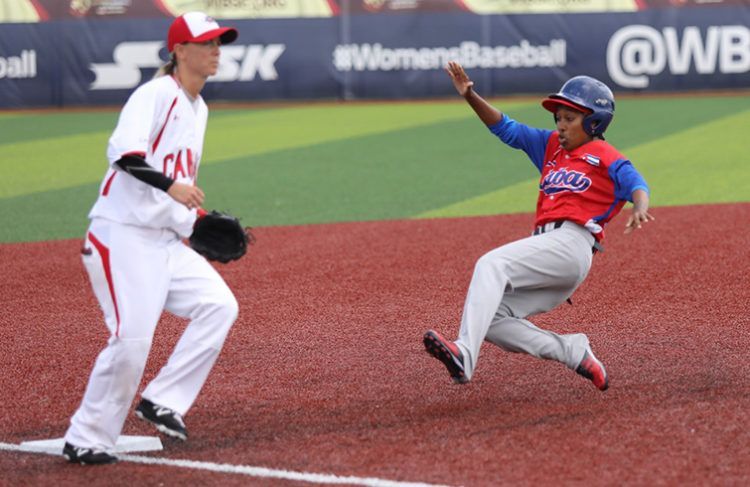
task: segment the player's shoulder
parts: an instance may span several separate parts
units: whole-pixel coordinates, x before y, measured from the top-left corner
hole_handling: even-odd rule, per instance
[[[203,97],[199,95],[194,106],[196,117],[203,120],[204,124],[207,121],[209,110],[207,105]]]
[[[198,109],[202,112],[208,112],[208,107],[205,101],[202,96],[198,95],[200,96],[197,99],[198,105]]]
[[[179,86],[175,80],[170,76],[161,76],[148,81],[136,89],[130,97],[158,98],[161,97],[173,97],[179,92]]]
[[[179,84],[172,76],[164,75],[165,76],[160,76],[149,81],[142,86],[157,93],[171,94],[175,94],[179,92],[180,88]]]
[[[610,143],[604,140],[597,139],[585,145],[585,151],[589,154],[593,155],[609,163],[613,162],[620,159],[624,159],[624,156]]]

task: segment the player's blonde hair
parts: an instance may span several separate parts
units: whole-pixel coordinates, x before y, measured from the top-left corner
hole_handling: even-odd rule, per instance
[[[177,66],[177,61],[175,53],[171,53],[169,61],[160,67],[154,75],[154,78],[162,77],[163,76],[170,75],[174,74]]]

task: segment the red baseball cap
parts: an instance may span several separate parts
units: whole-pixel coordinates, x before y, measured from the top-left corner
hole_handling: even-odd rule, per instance
[[[176,18],[171,25],[168,32],[168,40],[167,45],[169,53],[173,52],[175,45],[188,42],[205,42],[216,38],[220,38],[221,44],[228,44],[236,40],[238,33],[235,28],[227,27],[220,27],[214,19],[206,14],[201,12],[188,12]]]

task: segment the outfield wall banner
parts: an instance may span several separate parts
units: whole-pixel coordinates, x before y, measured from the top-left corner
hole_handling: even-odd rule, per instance
[[[298,19],[223,20],[222,24],[235,25],[241,34],[235,43],[222,47],[222,59],[218,74],[210,79],[204,91],[205,99],[249,101],[288,99],[406,99],[454,95],[443,68],[450,59],[461,62],[475,81],[478,90],[485,95],[553,92],[570,76],[585,73],[605,81],[616,91],[658,91],[750,88],[750,9],[743,6],[717,8],[657,9],[626,13],[488,15],[437,12],[390,15],[359,15]],[[148,80],[167,57],[163,38],[171,20],[167,18],[101,20],[62,20],[37,23],[3,24],[0,28],[0,107],[61,106],[96,104],[121,104],[135,87]]]
[[[539,13],[544,14],[559,13],[626,12],[656,8],[714,7],[726,5],[743,5],[750,8],[750,0],[0,0],[0,23],[43,22],[64,19],[94,18],[98,19],[175,17],[189,11],[201,11],[219,19],[299,18],[343,16],[353,14],[394,14],[424,12],[468,12],[481,15]]]

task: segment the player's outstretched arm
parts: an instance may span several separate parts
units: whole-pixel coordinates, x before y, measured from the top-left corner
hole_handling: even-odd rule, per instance
[[[446,68],[447,73],[448,73],[457,91],[469,104],[481,120],[488,126],[494,125],[502,120],[502,113],[491,105],[474,91],[473,86],[474,84],[465,72],[462,66],[458,62],[451,61]]]
[[[633,210],[626,223],[625,234],[631,233],[633,230],[642,228],[642,224],[656,219],[648,212],[649,204],[649,197],[647,192],[641,189],[633,191]]]

